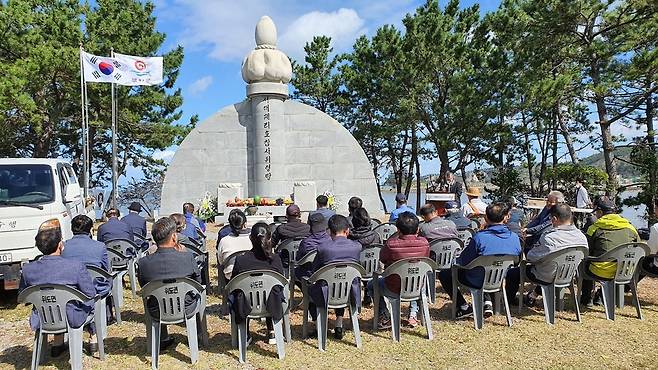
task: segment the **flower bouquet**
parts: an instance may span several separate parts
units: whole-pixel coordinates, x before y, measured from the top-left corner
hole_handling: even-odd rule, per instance
[[[211,220],[218,215],[217,208],[217,197],[213,197],[210,192],[206,192],[203,198],[199,200],[199,205],[196,212],[198,217],[205,221]]]

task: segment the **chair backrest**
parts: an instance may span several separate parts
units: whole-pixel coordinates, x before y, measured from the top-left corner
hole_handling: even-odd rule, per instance
[[[40,320],[40,327],[43,333],[48,333],[52,334],[63,333],[67,331],[68,325],[66,310],[66,306],[68,302],[86,302],[92,299],[76,289],[60,284],[43,284],[29,287],[22,291],[18,297],[18,302],[23,303],[32,304],[36,310]]]
[[[383,245],[379,244],[373,244],[363,248],[360,253],[359,262],[366,272],[363,274],[363,278],[368,279],[372,278],[374,272],[378,270],[379,266],[380,251]]]
[[[287,239],[281,242],[281,244],[276,248],[279,254],[287,253],[289,261],[295,261],[296,259],[297,252],[303,238],[290,238],[292,239]]]
[[[479,256],[466,266],[464,268],[469,269],[480,268],[484,270],[484,279],[482,289],[486,292],[495,292],[500,290],[507,271],[510,267],[518,262],[519,257],[512,255],[488,255],[486,256]]]
[[[308,253],[298,261],[295,262],[295,266],[302,266],[309,263],[313,263],[317,255],[317,251],[313,251],[313,252]]]
[[[404,300],[414,299],[422,296],[420,295],[427,292],[425,290],[428,274],[433,274],[437,267],[436,263],[430,259],[425,257],[413,257],[399,260],[393,263],[385,269],[382,275],[385,278],[389,276],[396,275],[400,277],[400,298]]]
[[[450,269],[457,257],[463,249],[464,245],[462,240],[458,238],[447,238],[445,239],[435,239],[430,242],[430,254],[434,254],[434,260],[437,265],[437,269],[442,270]]]
[[[125,269],[129,266],[127,265],[132,261],[132,257],[125,255],[119,251],[112,249],[107,248],[110,265],[112,271]]]
[[[479,230],[481,227],[481,222],[482,216],[477,216],[479,217],[472,217],[470,218],[471,222],[471,228],[474,230]]]
[[[137,255],[139,248],[134,242],[127,239],[113,239],[105,242],[108,249],[112,249],[120,252],[125,256],[133,256]]]
[[[394,223],[393,223],[387,222],[389,223],[383,223],[377,226],[373,229],[373,232],[377,234],[379,237],[381,243],[383,243],[394,234],[397,232],[397,228]]]
[[[458,230],[458,236],[462,241],[464,246],[468,246],[468,245],[475,234],[475,233],[474,229],[470,228],[466,228],[468,229],[464,229]]]
[[[188,251],[192,253],[194,257],[198,264],[205,264],[206,260],[207,260],[208,256],[207,252],[204,252],[199,248],[195,245],[188,243],[181,243],[182,245],[186,247]]]
[[[273,222],[269,224],[270,230],[272,234],[274,233],[280,224],[278,223]]]
[[[634,277],[635,271],[640,260],[644,257],[650,254],[650,250],[646,243],[638,242],[633,242],[620,245],[600,256],[598,259],[603,260],[616,261],[617,267],[615,278],[615,282],[620,283],[629,283]]]
[[[554,279],[554,283],[557,287],[570,285],[581,262],[588,253],[588,246],[573,246],[571,247],[563,248],[552,252],[543,257],[534,264],[553,263],[556,269],[556,273]]]
[[[230,293],[236,290],[241,290],[251,306],[251,311],[248,317],[255,318],[269,316],[267,309],[267,299],[272,289],[279,284],[283,289],[283,297],[290,297],[288,280],[282,275],[276,272],[269,270],[254,270],[241,273],[230,280],[226,287],[226,291]],[[289,304],[286,299],[283,303],[283,311],[286,312]]]
[[[313,284],[319,281],[324,281],[327,285],[328,297],[327,308],[337,308],[348,307],[350,300],[350,294],[352,283],[356,278],[360,278],[365,274],[365,270],[360,264],[353,262],[336,262],[324,266],[311,275],[309,279],[309,283]]]
[[[96,266],[90,265],[86,265],[86,268],[93,280],[96,281],[96,279],[98,279],[103,281],[107,281],[111,282],[113,279],[113,275],[109,272],[103,269]]]
[[[173,324],[182,322],[186,319],[185,312],[185,297],[188,292],[198,295],[203,294],[205,288],[197,282],[189,278],[177,278],[175,279],[170,279],[154,280],[146,284],[142,289],[142,297],[147,314],[146,304],[148,297],[152,297],[158,302],[160,315],[159,322],[163,324]]]
[[[382,223],[381,222],[381,221],[377,219],[373,218],[371,218],[371,221],[370,226],[371,230],[375,228]]]

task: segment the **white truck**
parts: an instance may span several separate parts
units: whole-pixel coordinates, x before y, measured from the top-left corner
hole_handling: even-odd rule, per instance
[[[0,278],[5,290],[16,289],[20,280],[21,266],[41,254],[35,246],[35,238],[39,225],[46,220],[55,218],[60,221],[64,239],[72,238],[71,227],[71,219],[77,215],[85,212],[85,206],[76,174],[71,165],[63,159],[11,158],[0,158]]]

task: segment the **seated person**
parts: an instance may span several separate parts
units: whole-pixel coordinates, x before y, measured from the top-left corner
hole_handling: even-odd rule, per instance
[[[316,202],[317,208],[316,210],[309,213],[309,216],[313,214],[318,213],[322,214],[326,220],[329,220],[329,218],[336,214],[335,211],[331,210],[328,206],[329,200],[327,196],[323,195],[319,195],[318,197],[317,195]]]
[[[537,282],[548,285],[553,281],[556,273],[556,269],[555,264],[550,261],[539,265],[533,264],[542,258],[552,252],[565,248],[577,246],[587,246],[587,240],[585,236],[578,228],[573,225],[573,217],[571,209],[569,205],[563,203],[558,204],[551,208],[550,213],[550,217],[553,227],[550,231],[543,233],[539,241],[539,245],[531,249],[527,255],[527,261],[531,263],[526,273],[530,281]],[[520,267],[515,267],[508,270],[506,277],[506,291],[509,302],[515,302],[520,280]],[[528,294],[524,301],[527,305],[533,305],[538,295],[541,295],[541,288],[538,286],[535,290]]]
[[[399,260],[414,257],[429,257],[429,243],[425,238],[417,235],[419,226],[419,221],[416,215],[411,212],[404,212],[397,217],[396,224],[398,232],[387,240],[385,245],[380,252],[380,262],[386,267]],[[379,312],[375,313],[379,315],[378,325],[378,329],[383,329],[390,328],[391,323],[383,297],[380,297],[379,308]],[[400,278],[397,276],[390,276],[385,279],[381,278],[375,283],[379,283],[381,288],[385,285],[388,290],[395,293],[400,291]],[[418,309],[418,301],[410,302],[409,314],[407,322],[409,326],[414,327],[418,325],[417,317]],[[368,291],[372,296],[374,289],[374,281],[368,282]]]
[[[550,218],[550,212],[551,208],[560,203],[564,203],[564,195],[558,191],[551,191],[547,197],[545,206],[535,218],[527,224],[526,228],[521,230],[523,235],[526,235],[525,242],[525,249],[526,253],[538,243],[543,232],[552,227],[552,224]]]
[[[186,221],[186,228],[181,232],[190,238],[195,240],[202,243],[202,237],[199,235],[198,230],[205,234],[206,228],[205,223],[200,219],[194,216],[194,205],[188,202],[183,204],[183,213],[185,217]]]
[[[614,202],[606,198],[603,198],[598,200],[594,206],[594,211],[598,219],[587,229],[586,235],[588,242],[590,256],[595,257],[600,256],[622,244],[641,241],[634,226],[626,219],[617,213],[617,209]],[[592,262],[587,265],[590,274],[603,278],[611,279],[615,277],[617,266],[616,262]],[[593,281],[584,278],[582,286],[581,304],[588,306],[592,305],[592,299]],[[601,292],[597,292],[598,299]]]
[[[463,216],[463,213],[458,203],[453,201],[448,201],[450,202],[446,202],[445,208],[446,212],[445,220],[453,222],[456,226],[458,231],[461,230],[470,229],[472,226],[472,221],[469,219]]]
[[[145,256],[138,261],[138,279],[140,286],[144,286],[151,281],[187,277],[201,283],[201,275],[194,257],[191,253],[181,253],[177,248],[178,243],[177,238],[175,221],[168,217],[163,217],[154,223],[151,232],[152,237],[157,246],[157,250],[152,254]],[[195,310],[200,297],[190,294],[185,295],[185,313],[190,314]],[[174,344],[174,339],[168,336],[166,324],[162,326],[160,345],[161,351]],[[160,317],[158,302],[151,297],[147,301],[148,313],[153,317]]]
[[[396,209],[392,210],[390,215],[389,222],[395,222],[400,214],[407,212],[415,214],[415,210],[407,205],[407,198],[405,194],[398,193],[395,198],[396,202]]]
[[[487,204],[480,198],[481,194],[479,187],[469,187],[466,192],[468,200],[467,204],[464,205],[463,209],[463,213],[466,218],[479,218],[483,216],[486,212]]]
[[[360,244],[347,238],[349,234],[349,223],[346,217],[341,215],[334,215],[327,221],[331,236],[331,240],[317,246],[317,255],[312,266],[312,273],[331,263],[340,262],[352,262],[359,263],[359,257],[361,249]],[[308,288],[311,302],[309,306],[309,311],[314,320],[317,316],[316,305],[325,305],[327,301],[326,282],[319,282]],[[335,310],[336,317],[334,335],[336,339],[343,339],[343,321],[344,309],[340,308]],[[360,306],[360,282],[358,278],[352,283],[351,296],[357,306]]]
[[[371,219],[366,209],[363,208],[353,209],[350,232],[348,238],[357,241],[364,247],[374,244],[379,242],[379,236],[372,231],[371,224],[372,226]]]
[[[219,229],[216,244],[216,249],[219,249],[219,244],[222,238],[232,233],[232,230],[229,224],[225,224],[227,225],[224,225]],[[237,212],[240,212],[240,210],[236,208],[235,208],[230,211],[228,216],[227,219],[231,217],[231,215]]]
[[[139,215],[142,209],[141,203],[137,202],[132,202],[128,208],[129,214],[124,217],[120,220],[126,223],[130,226],[134,237],[138,237],[145,240],[147,231],[145,218]]]
[[[234,261],[227,261],[227,259],[231,254],[242,251],[247,251],[251,249],[252,245],[249,238],[250,230],[246,228],[246,215],[240,210],[230,215],[228,220],[232,233],[222,238],[219,244],[217,252],[218,258],[218,266],[223,266],[223,270],[218,273],[224,273],[226,279],[228,280],[232,274],[233,264]]]
[[[301,212],[298,206],[293,203],[286,208],[286,214],[287,222],[278,226],[274,232],[272,238],[273,247],[275,247],[283,241],[288,239],[303,238],[307,237],[310,233],[310,225],[301,222]],[[283,261],[287,264],[287,261]]]
[[[84,264],[76,259],[68,259],[61,256],[64,247],[60,223],[57,219],[52,219],[41,224],[35,238],[36,247],[43,255],[40,259],[26,264],[22,267],[22,273],[19,288],[19,292],[31,286],[45,284],[62,284],[76,289],[89,297],[94,297],[96,293],[93,281]],[[69,327],[78,328],[84,324],[90,314],[94,311],[94,301],[89,301],[84,303],[68,303],[65,308]],[[64,342],[64,335],[55,335],[51,353],[51,357],[57,357],[68,349]],[[93,352],[97,351],[97,343],[93,325],[88,325],[87,329],[90,333],[90,348]],[[37,312],[33,311],[30,318],[30,325],[33,330],[37,330],[40,326],[40,320]]]
[[[249,238],[252,244],[252,249],[243,255],[236,257],[231,278],[233,278],[241,273],[256,270],[265,270],[277,272],[283,275],[283,267],[280,257],[276,254],[272,252],[272,234],[269,227],[266,223],[260,222],[252,226]],[[269,344],[276,344],[272,320],[272,318],[267,318],[266,323],[269,335]],[[234,296],[232,295],[232,302],[234,302]]]
[[[174,213],[169,216],[176,224],[176,228],[177,240],[178,244],[185,245],[190,245],[197,246],[197,243],[192,241],[188,236],[182,233],[186,228],[186,220],[184,215],[179,213]]]
[[[437,239],[458,238],[458,229],[453,221],[441,218],[433,204],[426,204],[421,208],[420,213],[425,222],[420,225],[418,235],[424,237],[430,242]]]
[[[650,249],[652,255],[656,255],[658,252],[658,223],[651,226],[650,231],[649,238],[647,244]],[[649,272],[654,274],[658,274],[658,258],[644,258],[642,261],[642,267]],[[654,204],[654,213],[657,218],[658,216],[658,204]],[[644,278],[645,276],[644,274],[640,274],[638,281]]]
[[[105,243],[110,240],[119,239],[126,239],[134,242],[134,239],[131,227],[126,223],[119,219],[120,214],[118,209],[112,208],[106,212],[107,221],[103,224],[99,226],[97,233],[97,240]]]
[[[519,237],[510,231],[504,224],[509,206],[501,201],[488,205],[485,213],[486,227],[474,235],[470,243],[462,252],[456,262],[460,265],[465,266],[480,256],[493,255],[513,255],[517,256],[521,254],[521,249]],[[458,304],[457,319],[473,316],[472,306],[467,303],[459,291],[456,298],[452,296],[452,276],[450,270],[444,270],[439,273],[439,278],[442,286],[451,299],[456,299]],[[468,271],[460,271],[459,280],[462,284],[473,287],[482,287],[484,276],[482,269],[475,269]],[[493,307],[491,299],[488,294],[485,294],[484,311],[485,318],[493,315]]]
[[[297,261],[301,260],[309,253],[317,251],[318,245],[330,242],[331,238],[328,232],[328,223],[322,214],[316,213],[309,216],[309,222],[311,234],[301,242],[296,257]],[[312,273],[311,264],[304,264],[306,265],[299,266],[295,269],[295,273],[298,280],[300,280],[305,277],[309,277]]]
[[[361,198],[357,197],[351,197],[349,201],[348,202],[348,210],[349,214],[348,216],[348,220],[350,223],[350,228],[353,228],[353,222],[352,224],[353,214],[355,210],[363,207],[363,202]]]
[[[507,201],[509,208],[509,217],[506,224],[510,230],[520,236],[521,236],[521,222],[524,216],[524,212],[517,207],[517,202],[516,197],[510,196]]]
[[[78,215],[72,219],[71,226],[73,237],[64,243],[64,248],[61,254],[63,258],[78,260],[86,266],[90,265],[101,268],[106,271],[110,271],[107,247],[101,242],[93,240],[91,237],[93,222],[87,215]],[[104,296],[108,294],[112,285],[112,280],[108,281],[104,279],[94,279],[94,284],[97,294]]]

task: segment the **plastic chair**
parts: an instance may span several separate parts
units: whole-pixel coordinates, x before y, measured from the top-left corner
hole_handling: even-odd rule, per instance
[[[581,323],[581,315],[579,307],[579,301],[575,292],[574,278],[582,261],[588,252],[588,246],[574,246],[561,249],[551,252],[532,264],[522,261],[520,265],[520,281],[519,290],[520,294],[518,306],[519,313],[523,305],[523,289],[526,276],[527,266],[538,265],[550,263],[554,264],[556,272],[552,282],[548,285],[533,281],[541,286],[544,308],[545,318],[547,323],[551,325],[555,324],[555,305],[556,293],[560,294],[563,288],[569,288],[574,301],[577,321]]]
[[[96,302],[100,299],[98,295],[92,298],[73,288],[58,284],[45,284],[28,287],[18,295],[18,303],[32,304],[40,319],[40,328],[36,330],[32,358],[31,369],[36,370],[40,362],[45,361],[48,345],[47,335],[52,334],[68,334],[68,343],[72,369],[82,369],[83,337],[83,327],[93,321],[97,333],[102,333],[102,320],[101,313],[97,311],[90,315],[82,326],[78,328],[69,327],[66,311],[67,302],[85,302],[92,301]],[[101,360],[105,359],[103,336],[97,335],[99,354]]]
[[[384,246],[380,244],[373,244],[363,248],[360,253],[359,261],[361,265],[365,271],[362,276],[361,280],[366,282],[372,280],[374,274],[379,268],[379,260],[381,249]]]
[[[489,255],[478,257],[465,266],[454,264],[451,270],[453,285],[453,293],[452,316],[455,320],[457,308],[457,295],[459,286],[467,288],[471,292],[475,327],[479,331],[483,326],[484,318],[483,314],[484,298],[484,293],[497,293],[502,292],[502,297],[505,307],[508,325],[512,327],[512,320],[504,284],[503,284],[506,273],[510,267],[518,262],[519,257],[512,255]],[[484,270],[484,280],[481,288],[475,288],[462,284],[458,279],[458,274],[460,270],[473,270],[477,268]]]
[[[221,315],[225,315],[228,311],[228,294],[225,288],[228,282],[224,274],[224,265],[219,263],[219,253],[217,253],[218,269],[218,291],[222,298],[221,311]],[[228,265],[234,262],[235,258],[246,253],[248,251],[239,251],[228,255],[224,262],[224,263]]]
[[[289,282],[284,276],[276,272],[268,270],[255,270],[242,273],[232,278],[226,287],[228,294],[236,290],[241,290],[251,306],[251,311],[248,316],[249,319],[256,319],[270,317],[272,316],[267,310],[267,299],[273,288],[278,285],[282,287],[284,297],[289,296]],[[273,321],[275,336],[277,344],[277,352],[279,359],[285,358],[284,332],[285,327],[285,340],[290,343],[291,339],[289,315],[289,306],[288,302],[282,302],[283,316],[283,320]],[[247,320],[241,323],[236,323],[235,314],[231,308],[231,327],[232,345],[239,347],[239,359],[242,364],[246,361],[246,352],[248,331]]]
[[[294,262],[296,259],[297,252],[303,238],[293,238],[284,240],[277,246],[276,251],[281,257],[283,261],[284,254],[287,254],[288,258],[288,269],[284,271],[284,276],[288,279],[292,280],[291,276],[294,274]]]
[[[142,289],[142,298],[145,312],[147,337],[147,349],[151,351],[152,369],[157,369],[158,365],[160,346],[161,325],[167,325],[185,323],[186,327],[192,365],[198,361],[197,322],[201,330],[203,344],[207,345],[208,338],[205,314],[206,302],[206,294],[203,286],[190,278],[172,279],[155,280],[146,284]],[[185,298],[188,291],[200,297],[193,312],[187,316],[185,310]],[[151,317],[148,309],[147,300],[151,296],[158,302],[160,318]]]
[[[450,270],[456,259],[460,254],[464,247],[462,240],[458,238],[447,238],[443,239],[435,239],[430,242],[430,256],[434,255],[433,259],[437,266],[435,275],[433,281],[429,283],[430,293],[430,302],[435,304],[436,296],[436,273],[442,270]]]
[[[132,294],[132,299],[136,298],[136,274],[135,265],[137,258],[139,248],[131,241],[126,239],[113,239],[105,242],[108,250],[108,255],[112,267],[112,271],[125,272],[117,274],[118,281],[114,281],[121,286],[120,293],[120,304],[123,305],[123,277],[127,273],[129,278]]]
[[[117,324],[121,324],[120,308],[118,300],[114,295],[115,289],[114,284],[109,293],[105,296],[96,301],[95,310],[101,313],[102,321],[101,320],[103,338],[107,338],[107,300],[109,297],[113,297],[112,301],[116,318]],[[87,270],[93,279],[103,279],[107,281],[113,282],[115,274],[110,273],[101,268],[90,265],[86,265]]]
[[[298,261],[295,261],[294,268],[296,269],[306,264],[313,263],[317,255],[317,251],[313,251],[308,253]],[[289,296],[290,303],[293,303],[294,293],[296,282],[299,281],[293,269],[290,280],[291,284],[290,285],[290,298]],[[296,308],[296,305],[292,306]]]
[[[209,291],[210,289],[209,264],[209,255],[207,251],[204,251],[197,246],[189,243],[180,243],[183,245],[193,254],[201,273],[202,283]]]
[[[420,301],[420,307],[419,308],[422,312],[422,321],[427,330],[428,339],[433,339],[428,303],[429,277],[433,274],[437,267],[436,263],[429,258],[423,257],[421,258],[408,258],[396,261],[386,268],[381,274],[377,272],[374,275],[375,283],[373,284],[374,290],[374,295],[373,299],[374,305],[373,330],[377,331],[380,295],[383,297],[391,315],[392,329],[392,336],[395,341],[400,342],[401,302]],[[384,284],[383,290],[377,280],[379,277],[384,278],[394,275],[400,276],[400,293],[391,292]]]
[[[380,242],[381,244],[385,243],[387,239],[397,232],[397,228],[394,223],[388,222],[386,223],[382,223],[377,226],[373,229],[373,232],[379,236]]]
[[[324,281],[327,285],[327,289],[328,299],[325,307],[321,307],[316,302],[316,307],[318,316],[316,320],[316,326],[318,338],[318,349],[325,352],[327,346],[328,312],[329,309],[343,308],[348,307],[356,344],[357,348],[361,348],[361,340],[357,308],[357,303],[352,300],[350,296],[351,289],[354,279],[360,278],[364,275],[365,271],[361,265],[353,262],[336,262],[324,266],[312,274],[309,278],[302,281],[302,288],[304,293],[304,297],[303,308],[304,306],[302,331],[304,337],[306,337],[310,302],[309,287],[319,281]]]
[[[467,229],[462,229],[458,230],[458,238],[462,240],[464,246],[468,246],[470,242],[470,240],[474,237],[475,233],[475,230],[470,228],[465,228]]]
[[[650,250],[646,243],[633,242],[620,245],[598,257],[586,257],[581,265],[579,272],[578,286],[579,297],[581,293],[582,281],[585,278],[595,281],[599,281],[602,286],[603,298],[607,320],[614,320],[615,312],[615,299],[618,299],[617,306],[623,309],[624,293],[624,285],[629,284],[631,289],[633,303],[636,309],[638,318],[642,320],[643,318],[639,301],[637,294],[637,268],[642,258],[650,254]],[[610,279],[602,278],[591,273],[588,267],[591,262],[616,262],[616,272],[614,277]],[[615,288],[616,286],[618,290],[616,295]]]

